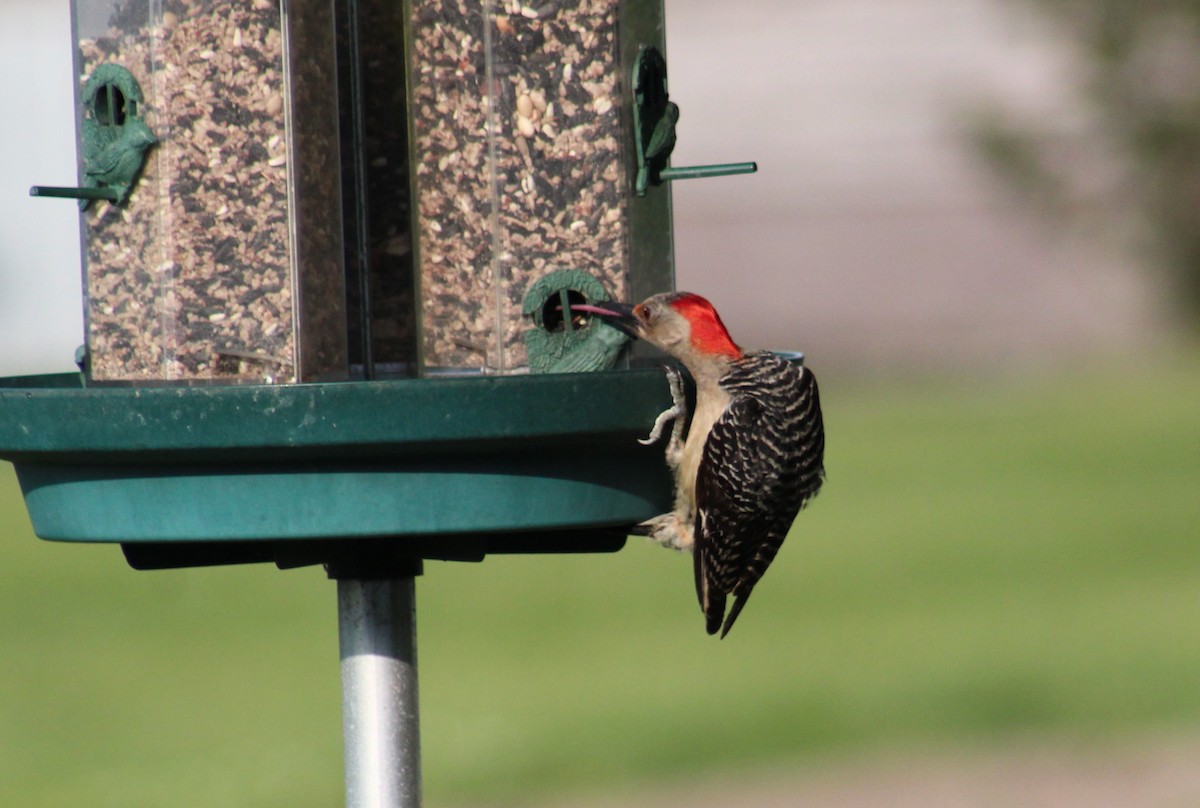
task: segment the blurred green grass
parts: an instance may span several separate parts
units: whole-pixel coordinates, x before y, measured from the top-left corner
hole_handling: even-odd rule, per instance
[[[866,384],[824,378],[829,478],[727,641],[705,637],[686,558],[636,540],[612,556],[492,558],[480,565],[429,564],[418,588],[425,781],[429,804],[516,800],[551,791],[622,786],[679,774],[910,743],[954,743],[1036,731],[1104,738],[1150,728],[1187,729],[1200,720],[1200,358],[1193,356],[1138,368],[1115,365],[1035,377]],[[29,806],[329,806],[341,801],[341,736],[334,586],[316,569],[283,572],[267,567],[136,573],[126,568],[117,548],[60,545],[34,540],[9,467],[0,477],[0,724],[0,804]]]

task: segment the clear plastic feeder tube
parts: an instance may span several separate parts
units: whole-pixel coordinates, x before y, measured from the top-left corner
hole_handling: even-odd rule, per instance
[[[428,370],[455,369],[512,372],[526,369],[522,300],[533,282],[560,269],[583,270],[599,280],[613,298],[626,298],[630,287],[629,137],[619,0],[553,0],[529,4],[507,0],[467,4],[455,0],[409,0],[414,181],[424,364]]]
[[[286,382],[344,376],[346,361],[335,48],[331,5],[313,0],[192,0],[188,3],[136,0],[74,0],[78,102],[80,186],[108,189],[114,200],[81,200],[89,374],[91,381],[145,383]]]

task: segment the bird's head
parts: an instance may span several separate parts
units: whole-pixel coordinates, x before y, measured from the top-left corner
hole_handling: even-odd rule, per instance
[[[131,148],[141,151],[146,149],[153,145],[157,144],[158,140],[149,127],[142,121],[138,119],[127,124],[124,137],[127,145]]]
[[[723,366],[742,355],[742,349],[733,341],[714,307],[703,297],[689,292],[672,292],[655,295],[634,306],[608,302],[595,306],[573,306],[579,310],[588,311],[604,319],[632,336],[643,340],[678,358],[696,375],[697,371],[708,366]]]

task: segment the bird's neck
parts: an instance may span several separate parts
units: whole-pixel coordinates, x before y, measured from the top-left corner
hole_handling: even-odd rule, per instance
[[[706,390],[711,391],[719,388],[719,382],[728,372],[734,360],[731,356],[719,355],[698,355],[692,354],[680,358],[694,380],[698,390],[702,391]]]

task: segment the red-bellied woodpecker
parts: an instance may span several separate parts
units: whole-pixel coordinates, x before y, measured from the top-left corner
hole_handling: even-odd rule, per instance
[[[744,352],[731,338],[712,304],[698,295],[680,292],[656,295],[633,307],[610,303],[573,307],[594,313],[676,357],[690,373],[696,385],[696,406],[686,438],[682,435],[687,408],[678,371],[667,368],[674,406],[659,416],[646,443],[657,441],[667,421],[674,420],[665,455],[675,477],[675,509],[639,525],[639,531],[666,545],[693,552],[696,590],[709,634],[727,635],[754,588],[776,555],[799,510],[817,493],[824,479],[824,432],[817,385],[811,370],[766,351]],[[726,615],[727,596],[736,598]]]

